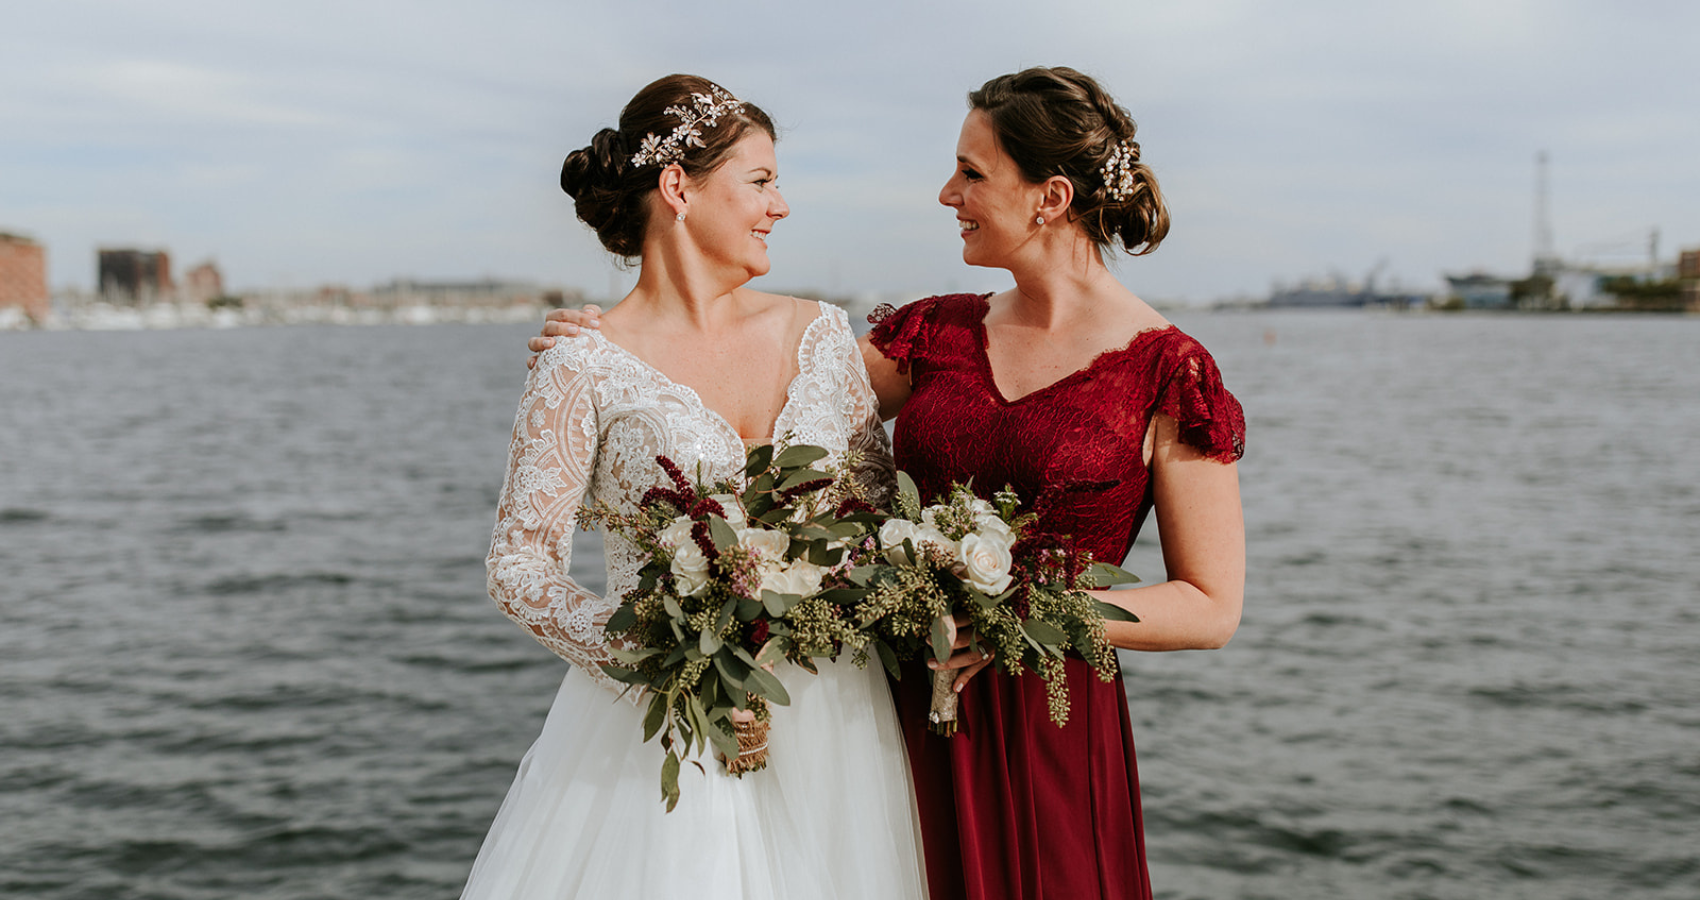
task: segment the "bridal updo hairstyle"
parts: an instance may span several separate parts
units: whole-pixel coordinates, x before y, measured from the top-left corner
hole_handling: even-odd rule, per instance
[[[568,154],[559,179],[563,190],[574,199],[577,216],[594,230],[606,249],[630,261],[639,257],[650,216],[649,194],[657,189],[660,167],[655,162],[635,166],[631,161],[647,135],[670,135],[680,123],[680,117],[666,111],[669,107],[693,108],[693,94],[712,95],[717,86],[705,78],[677,73],[661,78],[638,91],[621,111],[618,128],[604,128],[595,134],[588,146]],[[737,143],[756,128],[775,138],[775,129],[767,113],[745,101],[739,110],[720,116],[714,126],[699,126],[703,147],[689,146],[677,162],[692,179],[707,175],[724,163]]]
[[[1058,174],[1072,181],[1074,192],[1069,219],[1079,222],[1101,251],[1119,243],[1128,253],[1138,256],[1154,251],[1169,231],[1170,217],[1154,174],[1139,158],[1135,121],[1094,78],[1067,67],[1037,67],[994,78],[968,95],[970,108],[985,113],[1003,150],[1011,157],[1027,180],[1036,184]],[[1102,170],[1117,146],[1125,141],[1132,160],[1128,168],[1133,187],[1123,199],[1115,199],[1107,187]]]

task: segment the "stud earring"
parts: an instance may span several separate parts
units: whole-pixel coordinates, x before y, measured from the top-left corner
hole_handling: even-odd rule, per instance
[[[1045,218],[1041,215],[1036,218],[1036,224],[1042,226],[1045,224]]]
[[[680,212],[676,214],[676,221],[682,222],[686,220],[686,215],[684,212]]]

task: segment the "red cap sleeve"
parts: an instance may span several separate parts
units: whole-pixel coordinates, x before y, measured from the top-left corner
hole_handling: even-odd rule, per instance
[[[888,304],[880,304],[868,316],[868,321],[875,326],[868,334],[869,340],[883,355],[897,363],[900,374],[908,374],[912,361],[925,355],[928,334],[931,329],[930,315],[939,298],[930,297],[895,308]]]
[[[1220,373],[1214,360],[1202,346],[1189,339],[1158,399],[1158,411],[1175,419],[1179,426],[1179,437],[1185,443],[1201,451],[1207,458],[1224,463],[1235,462],[1244,455],[1245,423],[1242,407],[1223,385]]]

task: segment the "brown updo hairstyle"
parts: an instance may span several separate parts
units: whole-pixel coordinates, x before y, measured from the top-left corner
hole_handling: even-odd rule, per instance
[[[968,95],[970,108],[987,114],[999,143],[1029,182],[1038,183],[1058,174],[1071,180],[1075,193],[1069,212],[1070,221],[1078,221],[1101,251],[1118,243],[1135,257],[1154,251],[1169,231],[1170,217],[1154,174],[1139,158],[1135,121],[1092,77],[1067,67],[1036,67],[994,78]],[[1125,139],[1132,152],[1132,192],[1123,200],[1111,198],[1101,171],[1117,144]]]
[[[670,107],[694,108],[693,94],[713,95],[718,85],[697,75],[673,74],[657,80],[638,91],[622,109],[618,128],[604,128],[595,134],[588,146],[569,153],[563,165],[560,181],[562,189],[574,200],[577,217],[592,228],[605,248],[630,262],[640,257],[650,214],[649,194],[657,189],[660,166],[652,162],[638,167],[630,161],[647,135],[671,135],[681,118],[665,111]],[[746,100],[738,111],[720,116],[714,126],[698,125],[703,146],[689,146],[677,162],[692,179],[709,174],[725,162],[736,144],[755,128],[776,139],[775,127],[767,114]]]

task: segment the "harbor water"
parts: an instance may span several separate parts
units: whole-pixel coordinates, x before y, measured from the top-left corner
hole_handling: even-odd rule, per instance
[[[1153,883],[1159,898],[1690,898],[1700,895],[1700,560],[1700,484],[1691,455],[1700,444],[1700,318],[1430,316],[1341,312],[1178,314],[1175,321],[1210,347],[1249,417],[1248,455],[1241,464],[1249,567],[1245,620],[1230,646],[1210,653],[1122,654],[1140,764]],[[0,896],[52,899],[454,898],[525,749],[536,734],[566,666],[498,612],[484,593],[484,561],[531,325],[443,325],[92,333],[0,333]],[[1163,577],[1155,532],[1143,536],[1127,565],[1150,581]],[[582,582],[599,586],[601,561],[591,534],[573,563]]]

